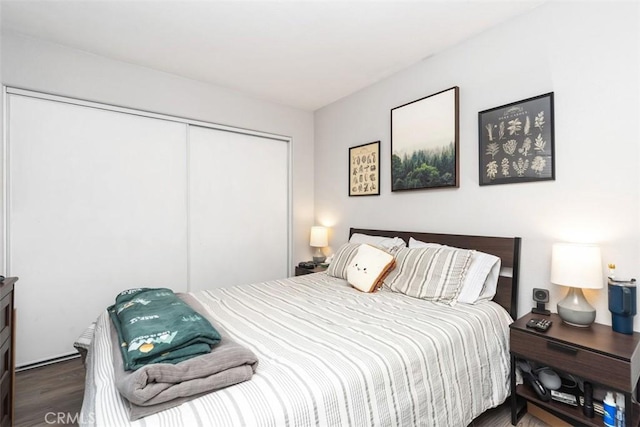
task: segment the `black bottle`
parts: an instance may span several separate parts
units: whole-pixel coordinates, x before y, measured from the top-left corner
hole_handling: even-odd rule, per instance
[[[583,386],[584,388],[584,397],[583,414],[587,417],[592,418],[594,417],[593,394],[593,389],[592,384],[588,382],[584,382]]]

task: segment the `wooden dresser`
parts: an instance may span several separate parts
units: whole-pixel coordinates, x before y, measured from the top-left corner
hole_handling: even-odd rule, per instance
[[[0,427],[12,426],[14,417],[13,415],[14,377],[14,318],[14,285],[18,278],[16,277],[4,278],[0,285],[0,389]]]

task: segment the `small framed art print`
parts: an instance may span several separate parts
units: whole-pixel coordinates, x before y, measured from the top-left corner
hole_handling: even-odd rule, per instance
[[[554,103],[553,92],[526,99],[483,111],[478,113],[479,135],[479,185],[489,185],[550,180],[555,180],[554,137]]]
[[[369,143],[349,148],[349,196],[367,196],[380,194],[380,175],[379,171],[380,157],[380,141]]]

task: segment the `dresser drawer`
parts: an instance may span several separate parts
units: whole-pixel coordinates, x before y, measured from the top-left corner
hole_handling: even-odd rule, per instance
[[[511,352],[516,355],[543,364],[547,364],[560,370],[569,373],[585,378],[602,385],[612,387],[625,392],[632,392],[636,386],[630,382],[631,374],[631,365],[629,361],[618,359],[592,351],[558,341],[549,339],[534,333],[529,333],[511,329]]]
[[[3,382],[8,379],[13,375],[12,351],[11,344],[10,340],[7,340],[0,348],[0,382]]]
[[[12,296],[10,293],[0,300],[0,344],[5,342],[11,335],[12,327],[12,314],[13,309],[12,304]]]
[[[0,377],[0,427],[11,426],[12,406],[12,374],[11,351],[10,340],[7,340],[0,349],[0,361],[2,370],[2,374]]]

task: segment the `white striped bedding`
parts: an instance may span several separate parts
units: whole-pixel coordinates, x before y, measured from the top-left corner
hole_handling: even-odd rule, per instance
[[[277,281],[193,293],[219,322],[215,326],[225,330],[238,342],[258,354],[259,366],[252,380],[200,397],[182,405],[131,423],[140,426],[465,426],[487,409],[499,405],[507,398],[509,383],[508,326],[511,320],[507,312],[497,304],[488,301],[473,305],[460,304],[450,307],[416,299],[384,289],[374,294],[362,293],[350,287],[344,280],[318,273]],[[129,424],[124,403],[114,386],[107,316],[103,314],[98,320],[89,358],[84,402],[80,420],[82,425],[120,426]]]

